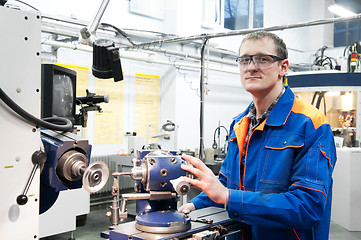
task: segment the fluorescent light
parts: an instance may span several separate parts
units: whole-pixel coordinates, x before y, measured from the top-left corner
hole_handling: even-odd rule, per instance
[[[326,92],[325,96],[340,96],[341,94],[341,92],[339,91],[329,91],[327,92]]]
[[[328,10],[339,16],[344,17],[348,17],[356,15],[357,14],[345,8],[335,4],[330,6],[329,5]]]

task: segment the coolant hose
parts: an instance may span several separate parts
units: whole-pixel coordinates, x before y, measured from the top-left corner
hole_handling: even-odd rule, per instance
[[[72,122],[68,119],[60,117],[54,117],[44,118],[44,120],[35,117],[29,113],[27,112],[18,105],[0,88],[0,99],[7,105],[15,112],[25,119],[37,125],[38,126],[43,127],[47,129],[60,131],[64,131],[64,132],[72,130],[73,126]],[[58,124],[53,124],[53,123],[57,123]]]

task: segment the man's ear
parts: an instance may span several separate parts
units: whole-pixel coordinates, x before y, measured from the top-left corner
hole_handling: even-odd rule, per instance
[[[281,68],[279,74],[281,77],[285,76],[289,67],[289,63],[288,59],[284,59],[286,60],[282,60],[281,65],[280,63]]]

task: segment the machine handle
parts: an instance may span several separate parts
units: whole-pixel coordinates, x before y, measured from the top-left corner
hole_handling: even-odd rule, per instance
[[[31,173],[23,192],[23,193],[18,196],[16,200],[18,205],[24,205],[28,202],[28,198],[26,195],[29,189],[36,172],[37,168],[46,161],[47,157],[45,153],[39,150],[38,150],[34,152],[32,156],[32,161],[34,165],[34,166]]]

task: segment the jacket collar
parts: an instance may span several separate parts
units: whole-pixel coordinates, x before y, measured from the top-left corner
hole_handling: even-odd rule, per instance
[[[267,118],[265,124],[271,126],[279,126],[284,125],[290,113],[293,106],[295,96],[291,89],[287,86],[285,86],[285,91],[284,93],[276,104]],[[235,122],[239,121],[248,114],[251,104],[249,104],[249,105],[245,111],[237,116],[233,118]]]
[[[294,94],[289,87],[284,87],[286,88],[284,93],[279,100],[269,115],[266,120],[266,125],[273,126],[279,126],[284,125],[288,117],[289,116],[294,103]]]

